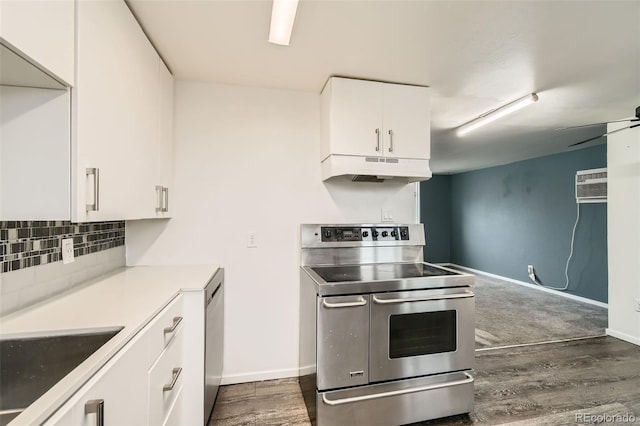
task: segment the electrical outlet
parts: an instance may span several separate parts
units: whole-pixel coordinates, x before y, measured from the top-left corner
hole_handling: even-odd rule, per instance
[[[74,252],[73,241],[72,237],[67,239],[63,239],[62,242],[62,256],[63,264],[68,264],[74,262]]]
[[[635,301],[635,310],[638,312],[640,312],[640,298],[636,298]]]
[[[533,275],[534,273],[534,269],[533,265],[528,265],[527,270],[528,275]]]
[[[392,210],[383,208],[382,210],[381,208],[381,218],[382,222],[392,222],[393,220],[393,215]]]
[[[257,233],[254,231],[249,231],[247,234],[247,247],[250,248],[257,248]]]

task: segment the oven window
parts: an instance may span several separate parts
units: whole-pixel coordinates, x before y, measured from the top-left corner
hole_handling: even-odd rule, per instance
[[[390,324],[389,355],[390,359],[456,351],[456,333],[457,323],[455,310],[446,310],[448,311],[429,312],[410,314],[390,315]]]

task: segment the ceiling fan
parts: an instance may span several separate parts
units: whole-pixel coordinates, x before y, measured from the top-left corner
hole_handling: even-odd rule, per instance
[[[569,129],[589,127],[593,126],[604,125],[608,123],[617,122],[630,122],[629,126],[614,130],[610,132],[605,133],[595,137],[589,138],[573,144],[568,146],[571,147],[579,145],[593,141],[598,139],[624,130],[640,127],[640,123],[632,124],[636,122],[640,121],[640,106],[638,106],[635,111],[635,118],[630,118],[615,120],[603,123],[595,123],[577,126],[568,127],[559,129],[557,130],[564,130]]]

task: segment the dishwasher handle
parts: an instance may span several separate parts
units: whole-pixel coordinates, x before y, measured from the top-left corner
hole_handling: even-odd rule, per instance
[[[222,287],[222,284],[221,284],[219,285],[218,285],[214,292],[211,295],[206,302],[206,306],[209,307]]]
[[[220,290],[223,285],[224,277],[224,268],[220,268],[211,279],[208,283],[205,288],[205,308],[209,306],[216,296]]]

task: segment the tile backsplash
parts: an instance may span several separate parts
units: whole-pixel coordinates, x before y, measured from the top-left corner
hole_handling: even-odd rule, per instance
[[[54,262],[62,260],[61,245],[62,239],[73,238],[74,242],[74,256],[77,257],[124,245],[125,235],[125,221],[85,223],[72,223],[68,221],[1,221],[0,226],[0,256],[1,268],[0,272],[4,273]]]
[[[5,315],[40,302],[90,280],[125,266],[125,222],[72,223],[68,221],[1,221],[0,226],[0,292],[0,315]],[[61,243],[64,238],[72,238],[74,242],[74,262],[67,264],[62,263]]]

